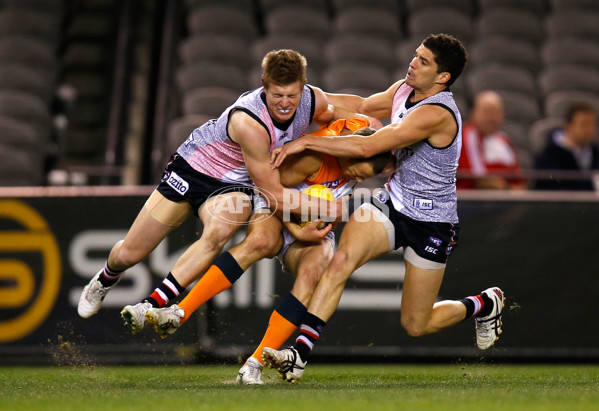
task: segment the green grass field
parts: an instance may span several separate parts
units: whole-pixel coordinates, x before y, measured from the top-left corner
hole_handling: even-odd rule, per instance
[[[266,370],[264,375],[265,385],[252,387],[238,386],[233,382],[239,366],[173,366],[133,367],[126,366],[64,367],[0,367],[0,410],[175,410],[359,410],[560,410],[599,410],[599,366],[521,365],[325,365],[312,364],[307,370],[303,380],[291,385],[278,379],[272,370]]]

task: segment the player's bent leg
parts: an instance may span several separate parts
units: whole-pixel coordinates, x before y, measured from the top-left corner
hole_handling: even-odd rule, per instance
[[[271,258],[277,255],[283,244],[283,240],[281,234],[282,224],[279,219],[263,211],[256,211],[251,217],[248,226],[246,238],[239,244],[229,249],[230,253],[244,270],[248,268],[254,263],[263,258]]]
[[[118,283],[124,270],[134,265],[150,254],[169,232],[173,230],[176,226],[162,220],[157,220],[156,215],[161,215],[179,216],[183,219],[189,215],[191,208],[188,203],[176,203],[166,199],[158,192],[154,191],[136,218],[125,238],[116,244],[111,251],[104,268],[97,273],[84,288],[78,304],[78,312],[81,317],[88,318],[94,315],[100,310],[103,300],[111,289]],[[158,214],[157,210],[163,210]]]
[[[332,259],[334,254],[333,244],[328,239],[323,239],[320,243],[313,245],[300,242],[295,242],[289,249],[285,255],[285,265],[289,271],[295,274],[296,278],[291,293],[305,306],[309,305],[312,295],[323,273]]]

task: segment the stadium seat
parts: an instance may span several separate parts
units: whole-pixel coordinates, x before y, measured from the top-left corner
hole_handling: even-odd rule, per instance
[[[581,38],[575,38],[569,37],[567,38],[559,38],[549,39],[544,42],[541,50],[541,54],[544,65],[548,68],[553,66],[566,65],[570,65],[585,66],[591,68],[595,68],[599,67],[599,42],[588,40]]]
[[[176,83],[181,91],[188,92],[195,88],[206,87],[221,87],[230,88],[240,93],[247,90],[247,81],[243,70],[237,66],[229,64],[205,63],[197,63],[193,64],[186,64],[178,69],[176,75]]]
[[[398,59],[398,70],[407,70],[411,61],[415,54],[415,50],[419,47],[423,40],[423,38],[419,37],[407,38],[400,42],[396,47],[396,55]]]
[[[536,73],[541,70],[538,48],[526,41],[521,41],[511,38],[496,36],[478,38],[469,49],[469,60],[468,64],[472,67],[477,67],[490,64],[500,64],[518,67],[526,69],[532,73]]]
[[[250,44],[252,43],[243,37],[218,34],[197,34],[184,40],[179,47],[179,53],[184,64],[198,62],[211,62],[231,64],[246,68],[252,64],[252,57],[250,51]]]
[[[4,187],[31,186],[41,185],[43,181],[43,164],[38,155],[28,150],[24,150],[0,143],[0,186]]]
[[[8,36],[0,38],[0,62],[8,62],[33,67],[42,67],[47,71],[56,72],[58,65],[57,59],[55,53],[55,45],[51,44],[44,40],[36,37],[24,36]]]
[[[252,39],[256,37],[259,32],[257,23],[254,14],[241,10],[230,7],[212,6],[205,6],[191,10],[187,15],[187,23],[191,36],[198,33],[235,35],[248,39]]]
[[[329,67],[323,73],[323,81],[326,91],[333,92],[349,87],[356,88],[376,89],[382,91],[388,88],[391,84],[391,77],[385,70],[380,67],[375,65],[357,64],[352,65],[336,66]]]
[[[599,10],[564,9],[549,15],[544,22],[546,31],[549,38],[556,38],[575,37],[590,40],[599,41],[599,26],[597,23],[599,20]]]
[[[533,98],[537,99],[537,90],[535,78],[528,70],[513,66],[494,64],[476,66],[466,74],[466,78],[471,97],[485,90],[502,90],[513,91],[527,94]]]
[[[307,59],[308,67],[320,70],[324,68],[326,64],[323,51],[323,42],[313,38],[281,34],[270,34],[254,41],[251,46],[252,60],[254,64],[260,64],[264,56],[269,52],[273,50],[284,49],[292,49],[298,51]]]
[[[280,8],[293,7],[298,7],[311,10],[327,16],[330,14],[330,8],[327,0],[287,0],[283,1],[279,0],[258,0],[259,5],[261,12],[265,15]]]
[[[397,62],[390,50],[393,50],[393,43],[386,39],[379,39],[371,37],[359,36],[339,36],[334,38],[326,45],[325,54],[327,61],[329,65],[358,64],[373,64],[378,65],[390,72],[397,68]]]
[[[403,38],[402,27],[398,16],[381,9],[355,7],[347,10],[339,10],[334,20],[334,32],[336,36],[353,35],[361,35],[379,38],[384,38],[393,42],[397,42]]]
[[[431,7],[419,10],[411,13],[407,23],[407,31],[410,37],[423,39],[428,35],[432,33],[445,33],[453,35],[465,44],[469,44],[473,38],[473,27],[471,19],[467,13],[451,7]]]
[[[67,47],[62,58],[62,64],[69,69],[82,69],[95,70],[102,67],[109,69],[113,67],[112,61],[113,57],[110,47],[100,42],[80,41],[72,41]]]
[[[376,10],[381,10],[398,16],[402,11],[401,7],[402,3],[401,1],[393,0],[332,0],[334,11],[337,13],[348,10],[352,8],[366,8]]]
[[[52,123],[51,115],[47,104],[38,96],[24,92],[0,90],[0,116],[11,118],[22,121],[31,125],[35,128],[35,132],[40,141],[48,141]]]
[[[0,11],[0,37],[13,36],[19,35],[36,37],[43,39],[51,44],[58,44],[61,23],[58,19],[53,20],[51,15],[38,11],[19,8],[6,8]]]
[[[49,104],[53,93],[53,83],[50,77],[53,73],[46,73],[37,69],[28,66],[15,64],[0,64],[0,90],[13,90],[31,93],[39,97],[45,102]]]
[[[538,16],[531,12],[516,8],[496,8],[480,14],[475,23],[475,29],[477,38],[488,36],[503,36],[521,41],[527,41],[536,46],[540,45],[544,39],[544,35],[542,19]]]
[[[304,37],[319,39],[326,41],[330,37],[331,31],[331,25],[327,14],[312,9],[299,6],[283,6],[264,13],[264,24],[266,31],[269,35],[296,35]]]
[[[470,16],[474,15],[475,7],[475,1],[471,0],[404,0],[405,6],[405,11],[410,14],[426,9],[438,7],[446,7],[455,9]]]
[[[14,118],[4,116],[0,116],[0,129],[1,143],[13,147],[34,152],[45,152],[46,148],[46,140],[40,138],[37,134],[34,126],[26,121]]]
[[[548,12],[545,0],[478,0],[478,5],[480,12],[487,12],[492,9],[501,8],[516,8],[531,12],[539,16],[543,15]]]
[[[68,127],[65,133],[63,149],[66,158],[77,158],[79,161],[88,162],[95,160],[94,156],[102,155],[105,149],[106,137],[106,133],[103,127]]]
[[[184,115],[200,114],[210,116],[214,118],[218,117],[229,106],[240,96],[236,91],[227,88],[215,87],[194,88],[191,92],[184,93],[183,102],[183,111]]]
[[[582,91],[557,91],[546,96],[544,102],[544,111],[546,117],[551,117],[564,118],[568,106],[575,102],[586,102],[594,106],[599,113],[599,95],[593,93]]]
[[[97,72],[85,70],[70,70],[63,72],[62,84],[72,86],[76,90],[78,98],[100,98],[106,95],[106,93],[109,88],[109,80],[101,72]]]
[[[579,9],[577,8],[599,11],[599,3],[595,0],[549,0],[552,9],[556,12],[560,12],[560,13],[569,9]]]
[[[539,75],[539,87],[545,96],[556,91],[585,91],[599,94],[599,71],[582,66],[564,65],[552,66],[542,71]]]
[[[203,7],[222,6],[233,8],[246,12],[250,13],[254,13],[254,0],[184,0],[184,4],[187,10],[191,10],[197,8]]]
[[[550,131],[563,126],[564,122],[562,118],[553,117],[549,117],[538,120],[532,124],[529,130],[529,145],[531,152],[534,156],[538,155],[543,149],[547,145],[548,135]]]
[[[87,12],[83,13],[79,13],[73,17],[67,29],[67,37],[71,40],[95,40],[112,36],[115,31],[117,24],[116,17],[108,12]]]
[[[530,127],[530,125],[542,117],[539,105],[537,99],[527,94],[521,92],[501,90],[497,90],[497,92],[501,97],[504,104],[505,120],[511,122],[517,123],[526,128]]]

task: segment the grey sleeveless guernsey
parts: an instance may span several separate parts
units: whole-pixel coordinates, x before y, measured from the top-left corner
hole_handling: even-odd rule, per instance
[[[303,134],[309,125],[314,114],[315,101],[313,90],[308,86],[304,86],[297,110],[289,125],[283,130],[277,128],[270,115],[264,100],[264,91],[262,87],[243,94],[215,120],[211,120],[194,130],[183,144],[177,149],[177,153],[188,162],[191,167],[199,172],[224,182],[253,185],[244,161],[241,147],[230,138],[227,130],[230,116],[234,110],[242,110],[252,117],[266,129],[270,137],[270,151],[286,142],[297,138]]]
[[[456,184],[456,176],[462,141],[462,122],[460,114],[451,92],[446,90],[424,99],[416,103],[409,103],[408,98],[412,95],[413,88],[403,83],[398,89],[394,96],[391,118],[392,123],[401,122],[411,112],[417,108],[428,104],[442,106],[451,112],[457,124],[457,134],[449,146],[442,148],[436,148],[430,145],[426,139],[408,147],[396,150],[397,168],[388,181],[387,185],[393,205],[401,213],[415,220],[433,222],[458,223]]]

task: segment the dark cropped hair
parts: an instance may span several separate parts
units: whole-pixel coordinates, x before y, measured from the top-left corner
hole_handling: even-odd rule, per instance
[[[280,50],[272,51],[266,54],[262,61],[262,84],[266,89],[269,85],[274,84],[283,86],[291,84],[299,80],[302,87],[307,83],[306,71],[307,63],[306,58],[294,50],[286,49]]]
[[[467,59],[467,54],[463,45],[459,40],[452,36],[447,34],[442,33],[440,34],[430,34],[422,43],[425,47],[432,51],[435,57],[435,61],[438,66],[438,73],[446,72],[450,73],[450,78],[446,84],[449,86],[455,82],[462,72],[465,66]]]
[[[371,164],[375,173],[376,174],[380,174],[385,168],[389,162],[395,162],[395,157],[390,151],[386,151],[367,158],[353,158],[349,160],[354,164],[365,162]],[[353,134],[355,135],[368,136],[377,131],[370,127],[365,127],[355,131]]]
[[[580,112],[591,113],[596,113],[595,108],[590,104],[586,102],[578,101],[580,102],[574,102],[568,106],[565,115],[565,120],[567,124],[571,124],[576,114]]]

